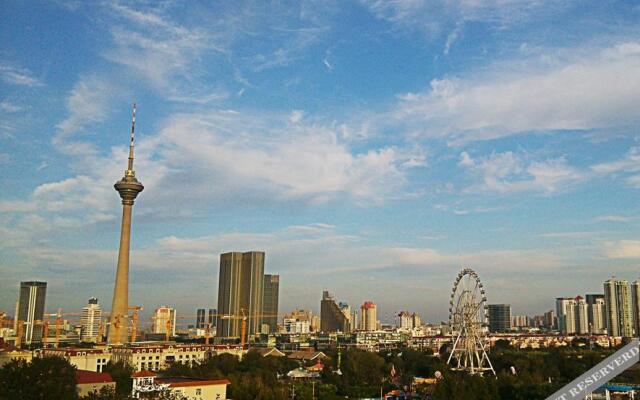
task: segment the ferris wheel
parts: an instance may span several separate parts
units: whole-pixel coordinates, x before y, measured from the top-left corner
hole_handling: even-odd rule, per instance
[[[453,370],[464,371],[473,374],[482,374],[486,372],[495,373],[487,353],[489,346],[487,335],[488,322],[487,301],[483,285],[475,271],[470,268],[465,268],[458,275],[454,283],[451,295],[449,324],[451,329],[453,344],[453,348],[447,362]]]

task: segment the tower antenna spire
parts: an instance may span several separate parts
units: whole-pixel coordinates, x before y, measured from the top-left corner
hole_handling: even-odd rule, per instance
[[[131,133],[129,153],[128,163],[128,167],[125,175],[135,176],[135,171],[133,170],[134,152],[134,140],[135,134],[136,112],[136,103],[133,104],[132,118],[132,122]]]

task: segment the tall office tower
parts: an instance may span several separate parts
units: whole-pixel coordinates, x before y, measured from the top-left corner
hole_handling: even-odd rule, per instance
[[[640,336],[640,279],[633,282],[631,286],[632,288],[633,315],[635,335],[636,337]]]
[[[108,334],[108,344],[124,343],[128,343],[128,293],[130,238],[132,210],[135,198],[144,188],[142,184],[136,179],[135,172],[133,168],[134,156],[134,140],[136,108],[135,103],[133,109],[132,126],[129,151],[128,166],[124,173],[124,177],[114,185],[122,200],[123,209],[118,260]]]
[[[323,291],[323,296],[321,301],[320,330],[325,333],[332,332],[350,332],[350,322],[328,291]]]
[[[586,294],[586,301],[589,307],[588,312],[588,316],[589,332],[595,334],[604,333],[604,329],[606,329],[606,321],[602,319],[605,315],[604,313],[596,315],[596,313],[600,312],[600,304],[604,304],[604,294]]]
[[[375,304],[371,301],[365,301],[361,307],[361,314],[360,329],[364,331],[373,331],[377,330],[377,309]]]
[[[550,330],[555,329],[557,329],[557,322],[556,313],[554,310],[550,310],[547,312],[545,312],[544,317],[544,327]]]
[[[263,302],[263,313],[264,317],[262,319],[263,323],[269,326],[269,333],[277,332],[278,313],[279,291],[279,275],[268,275],[264,275]]]
[[[88,304],[82,310],[81,322],[82,326],[81,333],[81,340],[84,342],[97,342],[102,340],[102,338],[98,338],[100,328],[101,316],[101,308],[98,302],[98,298],[93,297],[88,300]]]
[[[397,323],[398,328],[403,329],[412,329],[413,327],[413,321],[409,312],[405,311],[401,311],[398,315],[398,325]]]
[[[560,333],[567,334],[572,334],[576,333],[576,321],[575,302],[575,298],[556,298],[556,309],[558,325],[558,329]]]
[[[604,291],[607,314],[607,321],[608,335],[616,337],[633,337],[633,331],[632,304],[631,287],[628,281],[612,278],[604,282]]]
[[[202,329],[206,328],[206,323],[207,325],[206,318],[206,310],[204,309],[197,309],[196,316],[196,329]]]
[[[154,317],[153,328],[153,332],[157,334],[165,334],[169,331],[170,336],[175,336],[176,332],[177,312],[176,314],[176,309],[164,306],[162,306],[155,310]]]
[[[350,319],[349,318],[350,324],[350,328],[352,328],[352,330],[357,329],[357,328],[359,325],[359,314],[357,309],[353,309],[351,312]]]
[[[215,325],[215,320],[217,312],[216,309],[197,309],[196,318],[196,329],[205,329],[209,326],[212,330]]]
[[[207,321],[210,326],[210,327],[214,328],[216,319],[217,311],[216,309],[209,309],[208,312],[208,321]],[[215,331],[216,330],[212,331],[215,332]]]
[[[313,315],[311,318],[310,330],[313,332],[320,332],[321,330],[321,316],[317,315]]]
[[[352,321],[351,318],[351,309],[348,303],[344,302],[340,302],[339,301],[338,306],[342,312],[349,321],[349,324],[350,328],[354,326]]]
[[[490,304],[486,306],[488,307],[489,328],[490,332],[509,332],[511,329],[511,304]]]
[[[246,335],[250,336],[259,333],[262,322],[264,279],[264,262],[265,252],[252,251],[244,253],[236,252],[225,253],[220,255],[219,287],[218,292],[218,305],[217,309],[219,314],[216,318],[217,336],[225,338],[241,338],[242,319],[246,316]]]
[[[589,311],[590,311],[592,318],[592,322],[590,326],[590,333],[595,334],[605,334],[607,330],[606,323],[606,306],[604,297],[600,298],[596,298],[594,304],[590,305]]]
[[[580,334],[585,334],[589,333],[589,324],[588,320],[589,308],[587,303],[581,296],[577,296],[574,303],[573,308],[576,327],[575,333]]]
[[[21,282],[16,320],[18,325],[23,324],[24,328],[21,337],[21,341],[28,345],[32,343],[39,343],[42,341],[44,312],[47,282],[28,281],[26,282]]]
[[[421,318],[417,313],[413,313],[411,317],[412,317],[412,324],[414,328],[418,328],[418,327],[422,326],[422,322]]]

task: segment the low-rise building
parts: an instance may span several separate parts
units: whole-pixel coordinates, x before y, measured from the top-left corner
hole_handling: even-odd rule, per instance
[[[109,387],[115,390],[116,384],[108,373],[97,372],[78,369],[76,372],[76,389],[79,397],[85,396],[92,392],[98,392],[105,387]]]
[[[107,348],[50,348],[48,349],[42,349],[42,355],[46,357],[54,356],[63,358],[73,365],[79,370],[98,372],[101,373],[111,358],[111,354]]]
[[[191,365],[201,362],[211,355],[215,354],[228,353],[241,358],[245,351],[238,347],[215,345],[193,344],[179,344],[178,343],[144,343],[121,346],[111,348],[112,359],[115,363],[121,361],[130,365],[137,371],[147,370],[158,371],[167,367],[173,363],[178,363]]]
[[[193,378],[164,377],[160,378],[153,372],[144,370],[137,372],[132,375],[133,382],[132,389],[132,397],[136,399],[141,398],[145,398],[145,394],[150,394],[156,392],[169,392],[177,394],[191,400],[226,400],[226,389],[230,383],[227,379],[217,380],[205,380]]]

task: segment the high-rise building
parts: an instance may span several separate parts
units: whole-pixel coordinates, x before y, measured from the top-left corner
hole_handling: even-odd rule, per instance
[[[604,282],[604,290],[607,318],[608,335],[616,337],[633,337],[632,299],[631,292],[631,287],[628,281],[613,278]]]
[[[398,315],[398,328],[403,329],[412,329],[413,327],[413,322],[412,317],[410,313],[406,311],[401,311]]]
[[[340,302],[339,301],[338,306],[347,319],[348,319],[350,328],[354,327],[353,322],[351,318],[352,316],[351,309],[348,303],[344,302]]]
[[[168,331],[170,336],[175,336],[176,332],[176,326],[177,314],[175,309],[166,306],[162,306],[156,309],[154,314],[153,331],[156,334],[165,334],[165,336]]]
[[[586,294],[586,301],[588,305],[588,316],[589,332],[593,334],[601,334],[605,333],[606,329],[606,318],[604,294]]]
[[[207,324],[207,322],[206,309],[197,309],[196,316],[196,329],[205,329]]]
[[[133,109],[132,126],[129,151],[128,166],[124,173],[124,177],[114,185],[122,200],[123,209],[118,260],[110,318],[110,323],[108,333],[108,344],[124,343],[128,343],[128,294],[130,239],[132,211],[134,201],[138,195],[145,187],[136,179],[135,172],[133,168],[134,158],[134,138],[136,115],[136,108],[134,103]]]
[[[216,309],[197,309],[196,316],[196,329],[205,329],[209,327],[215,332],[213,329],[215,325],[215,316],[217,313]]]
[[[264,277],[263,300],[263,313],[264,317],[262,319],[263,323],[269,326],[269,333],[277,332],[278,314],[279,290],[279,275],[274,275],[266,274]]]
[[[311,322],[310,329],[312,332],[320,332],[321,330],[321,316],[317,315],[313,315],[311,318]]]
[[[350,326],[352,329],[356,329],[359,325],[359,315],[358,310],[354,308],[351,312],[349,322],[350,320]]]
[[[16,318],[17,324],[23,324],[24,329],[22,329],[21,341],[28,345],[32,343],[41,343],[43,334],[43,323],[47,283],[36,281],[29,281],[20,283],[20,289],[17,314]]]
[[[218,305],[217,309],[219,314],[216,318],[217,336],[225,338],[240,338],[242,321],[246,315],[246,335],[259,334],[262,322],[264,279],[264,264],[265,252],[253,251],[244,253],[236,252],[225,253],[220,255],[219,287],[218,292]]]
[[[422,321],[420,316],[416,313],[412,313],[412,319],[413,327],[416,328],[422,326]]]
[[[323,296],[321,301],[320,330],[323,332],[350,332],[350,322],[328,291],[323,291]]]
[[[511,327],[518,328],[530,327],[530,317],[525,315],[517,315],[511,317]]]
[[[633,314],[634,328],[636,337],[640,336],[640,279],[633,282],[631,288],[632,286],[632,292]]]
[[[558,329],[561,333],[566,334],[574,334],[576,331],[576,321],[575,302],[575,298],[563,298],[556,298],[556,309],[558,325]]]
[[[360,308],[361,312],[360,330],[365,331],[373,331],[377,330],[377,309],[375,304],[371,301],[365,301]]]
[[[486,306],[488,310],[489,328],[490,332],[509,332],[511,329],[511,304],[490,304]]]
[[[84,342],[97,342],[102,340],[102,338],[98,338],[100,328],[101,316],[101,308],[98,302],[98,298],[93,297],[88,300],[88,304],[82,309],[81,322],[82,326],[81,333],[81,340]]]
[[[557,320],[556,313],[554,310],[550,310],[544,314],[544,326],[545,328],[550,330],[555,329],[557,329]]]
[[[575,297],[575,302],[573,311],[575,314],[576,328],[575,333],[580,334],[585,334],[589,333],[589,324],[588,320],[589,308],[587,302],[580,296]]]

